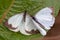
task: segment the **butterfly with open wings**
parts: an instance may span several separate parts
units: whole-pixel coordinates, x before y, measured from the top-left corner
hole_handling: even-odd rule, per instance
[[[44,8],[39,11],[34,15],[36,16],[32,16],[25,11],[24,13],[17,14],[9,18],[8,21],[5,22],[5,24],[9,29],[10,30],[16,32],[21,31],[19,32],[25,35],[30,35],[38,33],[42,33],[40,34],[44,36],[46,35],[48,30],[50,30],[53,25],[55,21],[55,18],[53,14],[53,8],[49,7],[45,7],[47,8]]]

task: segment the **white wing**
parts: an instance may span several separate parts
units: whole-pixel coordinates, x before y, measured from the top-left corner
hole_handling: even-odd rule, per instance
[[[25,31],[25,26],[24,28],[25,24],[25,21],[24,23],[23,17],[24,13],[20,13],[22,14],[18,14],[13,16],[9,18],[8,23],[9,24],[11,24],[13,28],[17,28],[15,29],[9,29],[12,31],[16,32],[20,31],[22,34],[27,35],[31,35],[29,34]]]
[[[19,27],[18,26],[20,22],[21,22],[23,17],[23,12],[22,14],[18,14],[13,16],[8,19],[8,24],[10,25],[11,23],[12,27],[13,28],[17,28],[15,29],[10,29],[11,31],[18,32],[19,31]]]
[[[25,27],[25,22],[22,20],[20,23],[19,28],[21,29],[19,29],[22,34],[27,35],[32,35],[28,33],[27,34]]]
[[[37,22],[33,20],[34,23],[36,27],[43,36],[44,36],[48,33],[42,28],[41,27]]]
[[[29,32],[31,32],[31,30],[35,30],[33,31],[39,30],[39,31],[44,37],[46,35],[46,31],[42,28],[40,26],[35,20],[34,22],[34,18],[33,20],[31,16],[27,14],[26,16],[25,25],[25,30]]]
[[[23,13],[19,14],[13,16],[9,18],[8,23],[9,24],[13,25],[11,26],[15,28],[19,25],[19,22],[21,22],[23,18]]]
[[[31,16],[27,14],[26,17],[26,18],[25,22],[26,20],[25,25],[25,30],[29,32],[32,30],[36,30],[34,31],[38,30],[39,30],[39,31],[44,37],[46,35],[46,31],[42,28],[41,28],[39,24],[35,21],[34,20]]]
[[[36,31],[37,30],[34,23],[33,22],[31,16],[27,14],[26,17],[25,23],[25,27],[26,31],[32,32],[30,31],[34,30]]]
[[[47,30],[51,29],[51,25],[52,27],[55,21],[55,18],[50,14],[53,12],[50,8],[46,7],[47,8],[44,8],[38,12],[37,13],[35,16],[36,20],[38,20],[38,22],[42,24],[46,30]]]

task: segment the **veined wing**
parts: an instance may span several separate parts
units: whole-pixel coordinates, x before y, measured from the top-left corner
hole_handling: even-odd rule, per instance
[[[51,8],[47,7],[45,8],[44,8],[38,12],[37,13],[35,16],[36,20],[38,20],[38,22],[42,24],[46,30],[47,30],[51,29],[51,25],[52,27],[55,21],[55,19],[53,15],[52,14],[53,12]]]

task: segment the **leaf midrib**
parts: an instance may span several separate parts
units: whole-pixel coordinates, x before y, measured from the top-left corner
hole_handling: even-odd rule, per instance
[[[11,4],[10,5],[5,11],[3,14],[1,20],[0,18],[0,22],[1,24],[4,18],[5,18],[7,14],[10,10],[13,5],[15,0],[12,0]]]

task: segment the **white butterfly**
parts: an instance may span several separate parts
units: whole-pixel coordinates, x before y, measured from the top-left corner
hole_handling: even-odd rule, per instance
[[[48,33],[47,32],[46,30],[50,30],[53,25],[55,21],[55,18],[52,14],[53,12],[51,8],[47,7],[45,8],[41,9],[43,10],[38,11],[34,17],[25,12],[26,13],[23,13],[17,14],[9,18],[6,25],[8,25],[8,27],[11,31],[18,32],[19,30],[22,34],[27,35],[32,35],[30,34],[34,33],[32,32],[37,30],[44,36]],[[9,27],[10,24],[12,26]],[[32,33],[30,33],[31,31]],[[33,30],[34,31],[32,31],[32,30]]]

